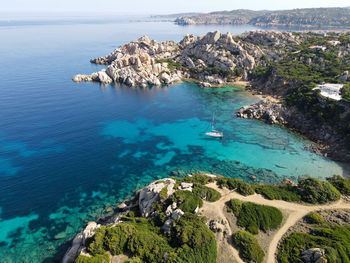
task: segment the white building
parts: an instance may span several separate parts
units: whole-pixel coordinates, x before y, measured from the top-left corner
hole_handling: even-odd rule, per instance
[[[327,42],[333,46],[336,46],[340,44],[341,44],[341,42],[336,40],[332,40]]]
[[[308,48],[316,50],[320,50],[324,51],[328,48],[324,46],[311,46]]]
[[[344,86],[344,84],[319,84],[321,85],[317,85],[317,87],[313,89],[316,90],[321,90],[321,95],[325,97],[333,99],[338,101],[342,99],[341,93],[340,91]]]

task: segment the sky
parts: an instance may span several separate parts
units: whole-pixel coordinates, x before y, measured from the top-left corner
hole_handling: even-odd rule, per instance
[[[238,9],[267,10],[275,10],[299,8],[322,7],[341,7],[350,6],[350,0],[242,0],[173,0],[169,1],[165,0],[1,0],[1,12],[32,12],[73,13],[105,13],[128,14],[166,14],[184,12],[205,12]]]

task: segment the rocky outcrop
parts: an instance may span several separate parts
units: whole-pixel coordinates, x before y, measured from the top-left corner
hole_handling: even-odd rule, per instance
[[[62,260],[62,263],[71,263],[75,261],[76,257],[80,254],[81,254],[85,247],[85,243],[87,239],[91,237],[95,234],[95,230],[102,226],[94,222],[90,222],[83,231],[76,235],[77,236],[73,239],[71,248],[67,251]]]
[[[278,124],[283,125],[287,124],[287,119],[289,119],[293,113],[288,110],[281,102],[274,100],[265,99],[255,104],[248,106],[243,107],[237,111],[237,116],[241,118],[249,118],[254,119],[263,120],[271,124]]]
[[[287,107],[279,100],[271,97],[267,97],[259,102],[258,103],[240,108],[236,113],[237,117],[244,118],[255,119],[264,121],[270,124],[282,125],[306,137],[315,143],[310,146],[307,149],[327,157],[331,157],[336,160],[343,161],[350,160],[350,154],[348,150],[344,148],[343,138],[332,126],[325,124],[320,125],[316,120],[307,116],[301,112],[295,107]]]
[[[142,217],[148,217],[154,212],[153,203],[160,200],[160,193],[166,186],[167,190],[167,195],[171,195],[174,191],[175,180],[171,179],[162,179],[164,180],[154,182],[149,185],[142,190],[139,195],[139,201],[138,201],[140,212],[142,216]]]
[[[198,79],[204,87],[209,87],[213,85],[220,85],[237,80],[247,80],[250,73],[254,70],[256,66],[264,62],[261,58],[266,55],[271,59],[278,59],[279,55],[266,48],[261,48],[265,43],[267,46],[285,46],[289,43],[297,43],[297,37],[290,33],[282,33],[257,31],[242,35],[240,38],[234,37],[231,33],[223,34],[217,31],[198,37],[191,35],[187,35],[178,43],[171,41],[158,42],[145,36],[141,38],[114,50],[113,52],[103,57],[92,59],[91,63],[106,65],[107,68],[89,75],[78,74],[72,80],[76,82],[89,81],[95,81],[107,84],[113,82],[124,84],[130,86],[167,85],[188,78]]]
[[[309,249],[301,253],[301,259],[302,259],[304,263],[327,263],[328,261],[325,256],[325,250],[320,248],[311,248],[313,249]]]

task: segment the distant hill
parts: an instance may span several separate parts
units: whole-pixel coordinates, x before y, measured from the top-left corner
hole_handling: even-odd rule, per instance
[[[256,11],[243,9],[228,11],[222,11],[203,14],[190,14],[184,15],[184,14],[177,16],[175,22],[180,25],[201,24],[235,24],[233,25],[247,24],[264,27],[292,27],[315,28],[321,28],[330,27],[339,28],[350,27],[350,7],[345,8],[319,8],[301,9],[272,11]]]

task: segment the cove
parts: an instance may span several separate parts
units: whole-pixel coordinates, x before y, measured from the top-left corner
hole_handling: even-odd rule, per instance
[[[123,21],[119,23],[90,24],[23,26],[0,27],[0,32],[4,37],[0,44],[1,67],[0,128],[0,262],[59,262],[73,236],[90,221],[109,213],[116,203],[133,194],[136,190],[157,179],[175,175],[179,176],[198,171],[204,171],[242,179],[249,182],[278,183],[285,177],[295,180],[306,174],[322,178],[335,174],[347,174],[342,165],[303,149],[311,143],[280,127],[267,125],[261,122],[236,118],[235,111],[242,106],[257,102],[258,98],[251,95],[240,87],[228,87],[217,89],[203,89],[193,83],[185,82],[168,87],[154,88],[131,88],[115,85],[103,86],[93,83],[73,83],[70,78],[78,72],[93,72],[100,68],[87,63],[91,57],[106,54],[117,46],[146,34],[158,41],[167,39],[180,40],[185,33],[202,34],[216,29],[239,33],[253,28],[241,27],[178,27],[170,23],[132,23]],[[224,138],[219,141],[203,136],[209,127],[213,112],[216,114],[217,128],[224,132]]]

